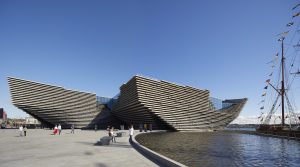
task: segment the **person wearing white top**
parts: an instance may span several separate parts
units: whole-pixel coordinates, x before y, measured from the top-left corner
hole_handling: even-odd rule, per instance
[[[23,126],[20,125],[19,127],[20,135],[21,136],[23,136]]]
[[[131,142],[132,138],[134,131],[133,125],[131,125],[129,129],[130,140]]]
[[[74,127],[75,127],[73,123],[71,126],[71,133],[75,134],[74,133]]]
[[[60,124],[58,126],[59,136],[61,134],[62,128]]]
[[[114,128],[113,126],[110,130],[111,136],[112,143],[113,142],[117,143],[116,142],[115,135]]]

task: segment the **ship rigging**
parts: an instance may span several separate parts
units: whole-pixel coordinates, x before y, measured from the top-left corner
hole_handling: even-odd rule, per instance
[[[299,125],[300,115],[299,113],[296,113],[297,108],[294,99],[290,100],[290,96],[293,92],[292,86],[294,82],[300,75],[300,58],[299,54],[300,46],[300,38],[296,38],[300,33],[300,21],[295,27],[293,27],[295,23],[297,23],[296,18],[300,15],[300,11],[296,13],[294,13],[292,17],[293,21],[285,25],[290,29],[277,35],[281,37],[277,40],[280,42],[280,46],[281,54],[277,53],[274,59],[266,64],[271,64],[272,72],[267,76],[271,78],[266,80],[266,84],[264,88],[264,92],[262,95],[263,98],[259,104],[260,105],[261,115],[258,117],[260,121],[260,125],[257,129],[257,131],[264,132],[270,131],[274,132],[275,131],[279,132],[280,130],[295,131],[300,131]],[[270,110],[267,110],[266,114],[264,113],[265,109],[267,93],[270,93],[269,97],[271,97],[270,104]],[[288,45],[285,44],[287,37],[291,32],[294,33]],[[296,40],[297,44],[293,46],[295,52],[291,53],[287,52],[291,48],[291,44]],[[281,122],[280,125],[276,124],[276,118],[280,118]],[[300,9],[300,3],[291,10]],[[270,86],[275,93],[271,93],[271,90],[267,90]],[[287,67],[287,58],[289,58],[290,63]],[[275,67],[278,65],[279,66],[278,71],[275,71]],[[280,115],[275,113],[280,109]],[[277,79],[273,74],[277,73]],[[278,62],[279,57],[280,57],[280,61]],[[296,28],[293,30],[290,28]],[[274,76],[274,79],[270,79]]]

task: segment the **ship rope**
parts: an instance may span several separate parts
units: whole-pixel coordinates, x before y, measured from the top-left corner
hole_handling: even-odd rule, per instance
[[[270,111],[263,122],[263,124],[269,124],[270,121],[273,114],[274,114],[275,110],[274,110],[278,101],[278,100],[280,96],[279,94],[278,94],[276,99],[272,106],[271,110]]]
[[[290,127],[291,125],[292,124],[298,124],[299,123],[296,113],[295,113],[293,108],[290,102],[287,94],[286,93],[286,98],[288,106],[289,115],[290,123]],[[292,122],[293,121],[295,122]]]
[[[291,40],[290,40],[288,45],[287,46],[285,50],[285,56],[289,50],[290,46],[292,46],[292,44],[296,35],[298,32],[297,31],[299,30],[300,26],[300,22],[299,22],[296,27],[296,29],[293,34]]]

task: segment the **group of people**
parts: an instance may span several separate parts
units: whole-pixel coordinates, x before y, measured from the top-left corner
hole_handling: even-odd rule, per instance
[[[115,136],[116,138],[116,133],[114,131],[114,127],[111,127],[111,129],[108,125],[107,132],[108,130],[108,134],[111,138],[111,141],[116,143],[116,139]],[[131,142],[132,138],[134,131],[133,125],[131,125],[129,127],[129,131],[130,140]]]
[[[60,124],[59,125],[55,125],[53,132],[54,135],[58,135],[57,134],[61,135],[62,128]]]
[[[107,128],[108,134],[111,138],[111,141],[116,143],[116,135],[114,127],[109,127]],[[56,124],[53,131],[53,135],[61,135],[62,129],[62,127],[59,123],[57,126]],[[19,126],[19,130],[20,136],[26,136],[27,134],[27,128],[28,127],[20,125],[22,126]],[[130,141],[131,139],[132,141],[132,138],[134,131],[133,125],[130,125],[129,130]],[[75,134],[74,133],[74,127],[75,127],[73,123],[71,126],[71,133]],[[95,130],[97,130],[96,127]]]
[[[149,128],[150,133],[152,130],[152,124],[147,124],[149,125],[145,124],[140,123],[139,126],[140,133],[141,132],[144,130],[146,133]]]
[[[59,125],[55,125],[55,127],[53,129],[52,135],[61,135],[62,129],[62,128],[61,124],[57,124]],[[71,134],[74,134],[75,125],[73,123],[71,126]]]
[[[20,125],[19,128],[19,132],[20,136],[26,136],[27,134],[27,127],[22,125]]]

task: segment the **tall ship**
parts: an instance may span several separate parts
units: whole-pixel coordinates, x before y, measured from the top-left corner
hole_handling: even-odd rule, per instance
[[[264,91],[261,96],[262,98],[259,103],[261,112],[261,115],[257,118],[260,120],[260,124],[256,130],[257,132],[270,135],[289,137],[300,139],[300,117],[299,110],[296,103],[300,100],[297,96],[299,92],[300,60],[300,24],[299,20],[300,10],[300,3],[292,9],[293,13],[290,22],[286,24],[287,30],[277,35],[279,44],[279,50],[271,60],[267,64],[271,69],[265,82]]]

